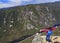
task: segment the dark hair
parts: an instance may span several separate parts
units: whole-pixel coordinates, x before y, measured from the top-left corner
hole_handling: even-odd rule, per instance
[[[53,27],[47,27],[49,28],[45,28],[47,29],[51,29]]]

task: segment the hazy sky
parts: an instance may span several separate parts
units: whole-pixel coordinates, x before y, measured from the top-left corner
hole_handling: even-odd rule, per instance
[[[36,3],[34,4],[39,3],[44,3],[51,2],[60,1],[60,0],[0,0],[0,8],[3,8],[16,6],[29,4],[33,4]]]

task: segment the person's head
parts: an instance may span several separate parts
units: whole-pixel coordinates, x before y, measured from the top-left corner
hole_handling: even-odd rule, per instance
[[[53,27],[58,28],[59,25],[55,25],[57,24],[53,25]]]
[[[55,26],[55,28],[58,28],[58,26]]]

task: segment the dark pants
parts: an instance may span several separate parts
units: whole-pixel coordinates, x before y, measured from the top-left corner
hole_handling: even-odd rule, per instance
[[[51,42],[50,35],[47,35],[46,37],[46,41]]]

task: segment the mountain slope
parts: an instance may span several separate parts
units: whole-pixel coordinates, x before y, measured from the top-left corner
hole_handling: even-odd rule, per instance
[[[50,3],[46,3],[48,4],[40,4],[32,5],[20,6],[6,9],[0,9],[0,43],[5,43],[3,42],[7,43],[7,42],[18,38],[23,36],[33,34],[37,32],[42,28],[49,27],[49,26],[53,26],[53,24],[58,23],[60,23],[59,17],[60,15],[59,16],[60,12],[59,9],[60,11],[59,5],[60,3],[56,4],[58,3],[52,3],[54,4]],[[57,34],[59,32],[56,32],[60,29],[57,29],[54,34],[55,36],[56,34],[59,35],[60,35],[60,34]]]

